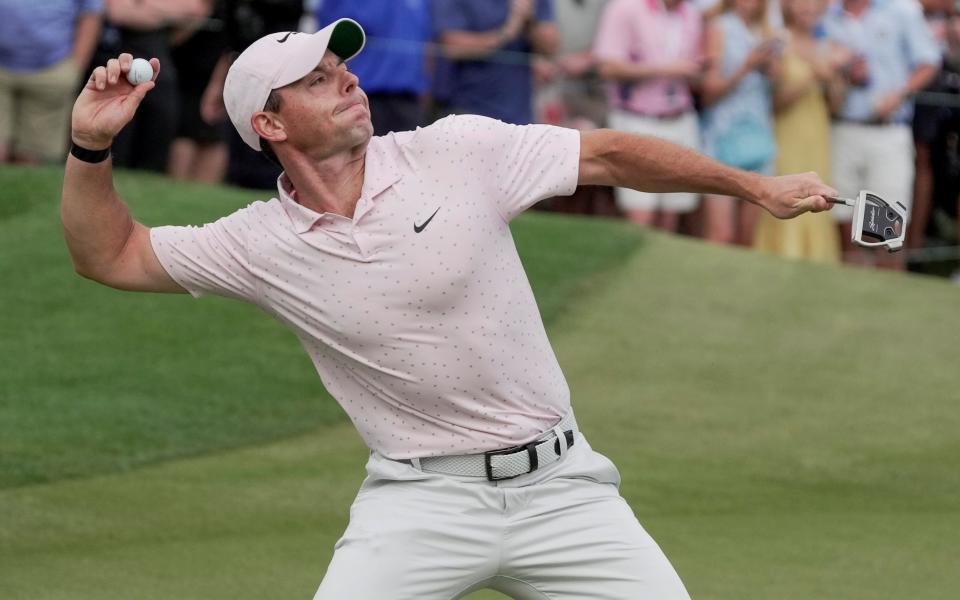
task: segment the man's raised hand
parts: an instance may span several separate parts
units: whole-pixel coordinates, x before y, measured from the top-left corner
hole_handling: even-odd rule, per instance
[[[154,73],[152,80],[135,86],[127,80],[126,75],[130,69],[134,58],[131,54],[125,53],[114,59],[110,59],[105,66],[98,66],[93,72],[74,104],[72,115],[71,136],[74,143],[87,149],[96,150],[104,149],[110,146],[114,138],[125,125],[129,123],[146,94],[154,87],[160,68],[159,60],[155,58],[149,59]]]

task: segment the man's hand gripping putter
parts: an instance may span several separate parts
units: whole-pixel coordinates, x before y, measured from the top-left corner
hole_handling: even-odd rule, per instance
[[[851,234],[851,242],[861,246],[871,248],[885,246],[892,253],[902,249],[905,236],[907,208],[899,202],[889,203],[870,191],[860,191],[856,199],[840,198],[827,198],[828,202],[854,207],[854,218]]]

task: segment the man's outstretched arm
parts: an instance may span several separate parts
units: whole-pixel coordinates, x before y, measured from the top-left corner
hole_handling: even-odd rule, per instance
[[[653,192],[689,192],[735,196],[762,206],[778,218],[791,218],[806,212],[819,212],[831,208],[825,197],[838,197],[836,190],[824,184],[816,173],[808,173],[778,177],[769,177],[732,168],[690,149],[653,137],[633,135],[611,130],[602,129],[582,133],[578,183],[582,185],[609,185]]]
[[[61,209],[61,217],[66,240],[76,271],[83,276],[115,288],[134,291],[185,292],[164,270],[154,253],[149,237],[149,229],[134,220],[113,186],[111,158],[97,163],[83,162],[70,154],[65,167]],[[96,68],[75,103],[72,116],[72,139],[75,144],[89,150],[100,150],[109,147],[117,133],[130,121],[143,98],[155,84],[151,81],[134,86],[127,81],[125,75],[132,61],[132,55],[123,54],[117,59],[111,59],[107,65]],[[153,58],[154,80],[159,71],[159,62]]]

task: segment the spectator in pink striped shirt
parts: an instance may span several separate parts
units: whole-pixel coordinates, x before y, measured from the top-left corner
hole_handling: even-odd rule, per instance
[[[602,77],[608,82],[608,95],[611,108],[609,123],[611,128],[631,133],[656,136],[696,150],[699,146],[699,130],[691,90],[701,73],[702,55],[702,21],[700,13],[686,0],[612,0],[606,8],[596,35],[595,49]],[[652,193],[617,187],[616,198],[619,206],[633,222],[672,231],[677,229],[680,214],[693,211],[698,206],[699,196],[691,193]]]

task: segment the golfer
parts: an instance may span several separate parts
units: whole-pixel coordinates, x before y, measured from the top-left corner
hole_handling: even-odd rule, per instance
[[[568,387],[551,348],[507,224],[539,199],[572,193],[578,184],[603,184],[656,192],[686,191],[746,197],[781,218],[829,208],[824,196],[837,195],[814,174],[770,178],[729,168],[694,152],[664,141],[605,130],[584,133],[545,125],[515,126],[477,116],[453,116],[416,131],[373,137],[367,100],[345,62],[363,48],[365,34],[356,22],[341,19],[315,34],[275,33],[258,40],[236,59],[225,82],[224,99],[231,121],[247,144],[276,158],[286,171],[278,180],[277,198],[254,203],[204,227],[147,227],[135,221],[113,187],[109,145],[156,82],[132,85],[124,78],[133,58],[126,53],[95,69],[72,110],[72,152],[66,163],[62,208],[65,235],[77,273],[117,289],[223,295],[254,303],[292,329],[312,359],[325,386],[339,402],[371,450],[366,478],[352,507],[350,521],[314,598],[325,600],[450,600],[487,586],[519,599],[681,600],[689,597],[677,574],[618,493],[619,473],[608,459],[592,451],[571,410]]]

